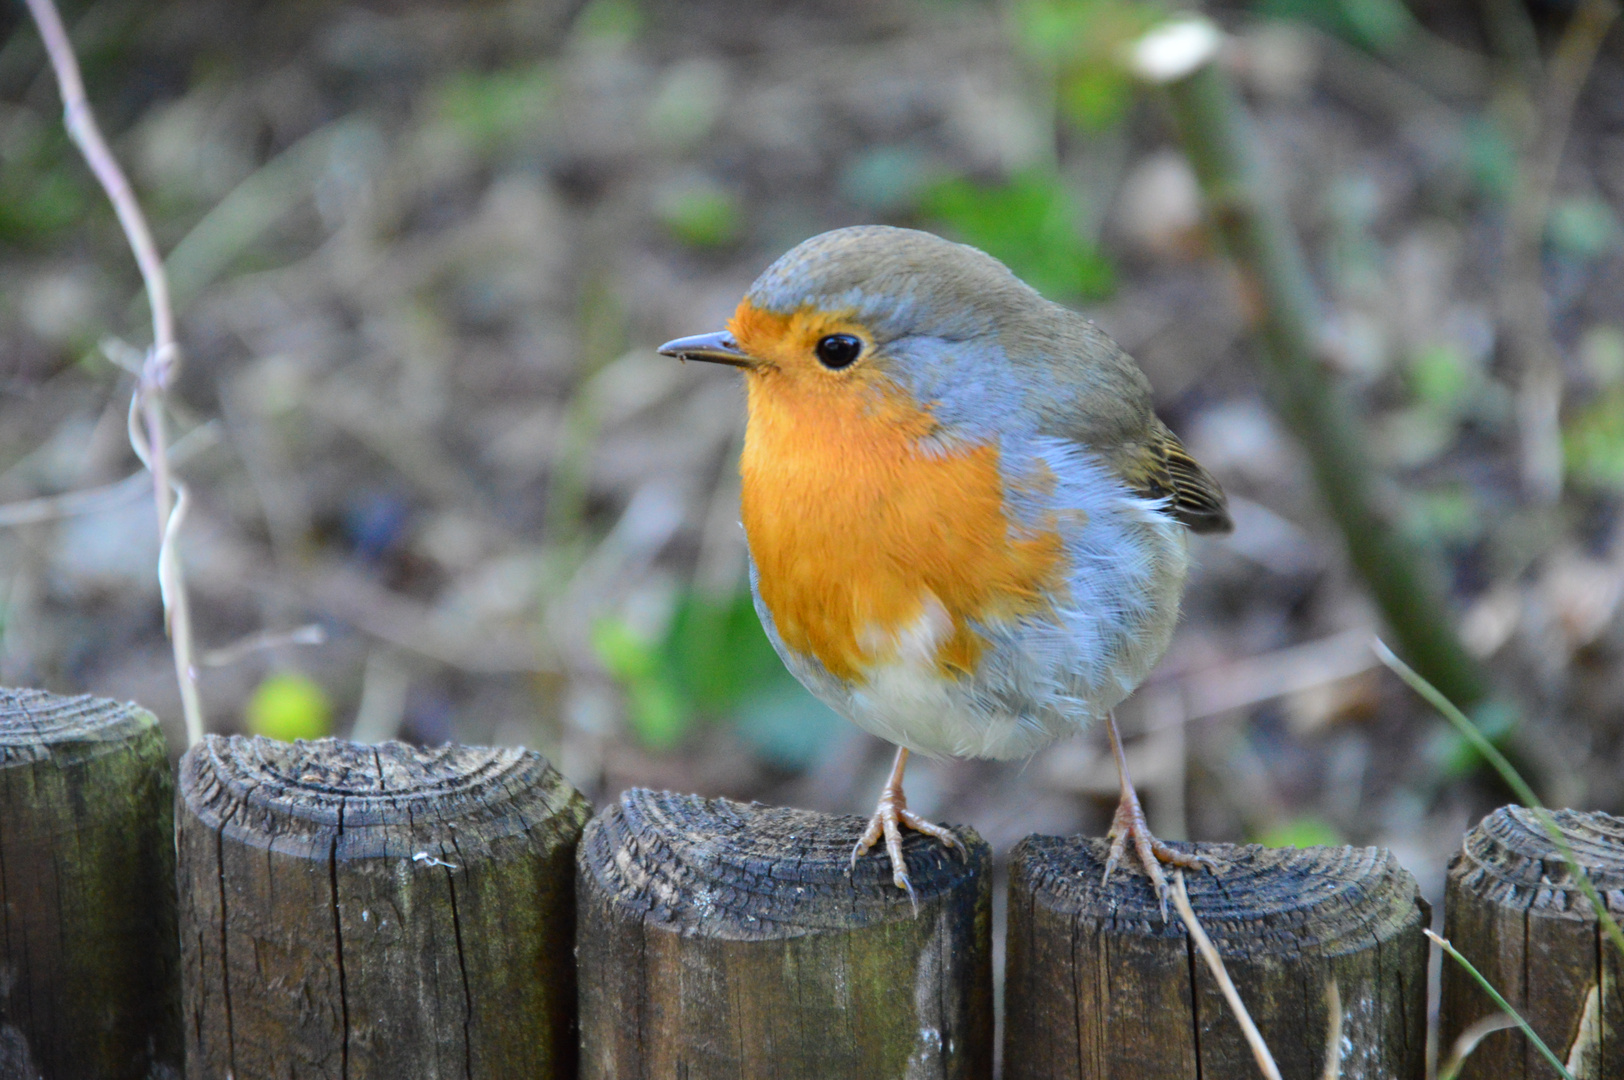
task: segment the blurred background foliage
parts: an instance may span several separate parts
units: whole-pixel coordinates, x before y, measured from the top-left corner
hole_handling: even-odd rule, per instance
[[[1124,48],[1174,7],[1142,0],[807,0],[775,5],[637,0],[352,3],[97,0],[63,4],[98,109],[169,253],[188,361],[174,408],[197,505],[183,546],[205,648],[204,693],[216,731],[536,744],[599,801],[634,782],[866,813],[888,753],[805,695],[772,655],[748,599],[735,470],[743,403],[732,374],[663,362],[651,348],[669,337],[719,328],[755,273],[793,243],[829,227],[872,220],[931,229],[988,250],[1053,299],[1082,307],[1142,360],[1166,417],[1235,496],[1238,533],[1200,544],[1183,627],[1159,674],[1121,713],[1154,824],[1162,834],[1286,843],[1386,842],[1434,888],[1463,825],[1504,793],[1449,766],[1451,745],[1364,648],[1377,623],[1250,362],[1250,298],[1205,238],[1198,190],[1157,101],[1126,74]],[[1211,6],[1326,301],[1323,361],[1353,397],[1379,467],[1392,524],[1419,539],[1445,570],[1463,638],[1530,708],[1523,754],[1553,801],[1624,810],[1624,71],[1617,32],[1570,88],[1553,61],[1577,8],[1557,0],[1483,6],[1440,0],[1257,0]],[[130,379],[109,357],[108,337],[143,338],[136,280],[112,217],[67,142],[33,31],[16,4],[0,9],[0,501],[10,504],[110,483],[135,470],[122,435]],[[0,680],[135,698],[178,720],[152,574],[155,526],[140,499],[0,531]],[[921,812],[975,823],[1001,852],[1027,831],[1101,830],[1115,793],[1110,767],[1088,735],[1023,764],[920,763],[909,796]],[[1525,482],[1526,319],[1510,294],[1532,274],[1561,380],[1556,492]],[[1523,218],[1532,219],[1533,271],[1513,257]]]

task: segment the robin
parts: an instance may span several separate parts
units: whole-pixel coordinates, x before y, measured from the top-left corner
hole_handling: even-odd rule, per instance
[[[963,851],[954,834],[907,809],[902,778],[909,755],[1020,758],[1097,720],[1106,724],[1120,780],[1106,877],[1131,845],[1167,911],[1162,863],[1191,867],[1202,860],[1170,849],[1151,834],[1129,776],[1111,710],[1138,686],[1169,645],[1188,569],[1187,532],[1225,532],[1232,527],[1222,489],[1153,412],[1150,383],[1135,362],[1092,322],[1038,294],[996,259],[976,249],[915,230],[870,226],[828,231],[789,250],[754,282],[724,331],[670,341],[660,354],[737,366],[746,375],[748,423],[741,459],[741,501],[756,611],[781,660],[808,689],[852,722],[898,746],[893,768],[851,864],[883,838],[896,885],[913,896],[901,845],[902,825]]]

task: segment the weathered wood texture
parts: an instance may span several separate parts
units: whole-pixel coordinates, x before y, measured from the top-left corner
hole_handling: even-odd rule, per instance
[[[1256,1076],[1256,1067],[1237,1021],[1175,912],[1164,922],[1145,876],[1120,870],[1102,888],[1104,841],[1031,836],[1012,855],[1006,988],[1005,1075],[1009,1080],[1145,1080]],[[1342,1076],[1350,1080],[1420,1080],[1424,1066],[1427,945],[1421,932],[1429,914],[1412,878],[1382,849],[1337,847],[1282,849],[1211,844],[1177,845],[1213,857],[1217,873],[1185,872],[1190,899],[1287,1080],[1321,1077],[1326,1046],[1328,980],[1336,980],[1344,1010]]]
[[[884,855],[870,853],[848,874],[849,853],[866,822],[849,818],[633,789],[589,825],[577,860],[583,1080],[811,1080],[815,1078],[988,1078],[991,1073],[990,852],[972,829],[954,829],[970,852],[962,862],[937,842],[909,832],[904,849],[919,902],[917,915],[893,883]]]
[[[88,697],[64,697],[37,691],[0,689],[0,1078],[130,1080],[177,1076],[181,1058],[172,829],[173,784],[163,736],[153,715],[133,705]]]
[[[1518,806],[1497,809],[1470,832],[1449,866],[1445,902],[1445,937],[1477,967],[1581,1080],[1624,1078],[1624,963],[1608,941],[1554,844],[1531,812]],[[1616,917],[1624,918],[1624,818],[1563,810],[1554,815],[1576,857]],[[1519,1031],[1490,1034],[1467,1059],[1461,1080],[1542,1080],[1559,1075]],[[1467,1026],[1498,1010],[1464,970],[1448,957],[1444,958],[1439,1043],[1446,1050]]]
[[[589,805],[542,757],[529,751],[451,746],[425,750],[397,743],[369,746],[334,740],[292,743],[210,736],[181,759],[178,841],[187,1074],[195,1080],[281,1078],[547,1078],[573,1076],[575,1053],[573,962],[573,861]]]

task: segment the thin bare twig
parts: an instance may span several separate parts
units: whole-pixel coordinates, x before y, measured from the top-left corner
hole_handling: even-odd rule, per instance
[[[279,631],[263,630],[248,635],[236,641],[203,653],[202,664],[207,667],[221,667],[233,664],[257,652],[289,646],[306,646],[323,644],[328,640],[325,629],[319,624],[307,624],[288,630]]]
[[[1518,1022],[1513,1016],[1503,1013],[1497,1013],[1482,1018],[1465,1029],[1455,1040],[1448,1058],[1437,1072],[1437,1080],[1455,1080],[1466,1059],[1486,1037],[1497,1032],[1518,1027]]]
[[[1243,288],[1255,311],[1261,366],[1284,418],[1306,451],[1325,507],[1342,531],[1350,558],[1409,657],[1453,697],[1474,708],[1491,700],[1491,682],[1479,662],[1463,647],[1436,581],[1442,577],[1435,558],[1390,524],[1379,493],[1380,479],[1347,396],[1327,377],[1323,357],[1325,330],[1324,306],[1301,245],[1267,169],[1253,121],[1231,77],[1216,60],[1224,44],[1221,32],[1205,16],[1175,16],[1142,36],[1131,51],[1130,68],[1145,81],[1163,88],[1179,129],[1182,146],[1201,184],[1209,222],[1242,276]]]
[[[0,505],[0,528],[18,527],[103,512],[147,496],[152,491],[152,475],[144,470],[117,481],[93,488],[77,490]],[[202,425],[175,442],[171,448],[171,462],[177,464],[189,457],[214,437],[213,425]]]
[[[1322,1074],[1322,1080],[1339,1080],[1342,1050],[1343,1009],[1338,985],[1334,978],[1327,982],[1326,993],[1328,1016],[1328,1025],[1324,1068]]]
[[[65,127],[112,203],[136,261],[147,292],[153,328],[153,345],[145,356],[130,411],[129,428],[131,446],[152,477],[160,534],[158,576],[186,724],[188,746],[199,742],[203,734],[203,711],[194,668],[190,610],[175,540],[188,502],[186,489],[171,474],[166,431],[165,399],[180,358],[164,266],[142,211],[123,172],[100,131],[86,96],[75,54],[53,0],[25,0],[40,33],[63,100]]]
[[[153,487],[150,473],[141,471],[115,482],[89,489],[77,490],[0,505],[0,528],[16,527],[36,524],[108,510],[147,496]]]
[[[1563,391],[1560,354],[1552,333],[1543,284],[1541,250],[1554,190],[1577,102],[1605,37],[1620,11],[1616,0],[1582,0],[1569,21],[1545,71],[1536,102],[1534,89],[1525,83],[1522,96],[1526,101],[1518,169],[1505,235],[1505,271],[1500,292],[1501,318],[1519,358],[1521,377],[1517,400],[1522,448],[1522,471],[1525,490],[1536,501],[1552,504],[1561,496],[1563,461],[1559,416]],[[1538,63],[1514,65],[1529,81],[1538,69]]]
[[[1262,1073],[1267,1080],[1283,1080],[1269,1049],[1248,1012],[1227,972],[1222,959],[1195,914],[1189,900],[1182,870],[1175,868],[1173,895],[1175,906],[1191,936],[1237,1019]]]

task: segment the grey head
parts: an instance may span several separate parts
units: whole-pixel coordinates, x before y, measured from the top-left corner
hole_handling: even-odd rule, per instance
[[[847,313],[874,336],[874,362],[944,420],[977,438],[997,432],[1053,435],[1104,447],[1138,438],[1153,421],[1150,386],[1135,362],[1089,320],[1041,296],[998,260],[980,250],[921,231],[884,226],[859,226],[829,231],[802,242],[767,268],[751,286],[746,299],[757,308],[785,314],[802,309]]]

